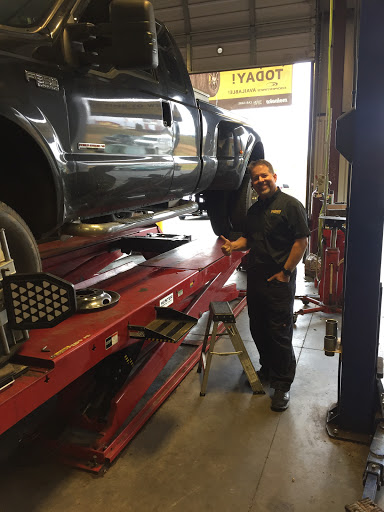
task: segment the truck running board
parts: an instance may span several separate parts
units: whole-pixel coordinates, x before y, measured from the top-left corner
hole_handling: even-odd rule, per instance
[[[192,213],[198,209],[198,204],[192,201],[180,200],[177,205],[171,208],[157,212],[148,213],[137,217],[133,217],[122,221],[97,224],[78,223],[74,222],[65,224],[60,232],[65,235],[88,237],[97,237],[101,235],[112,234],[125,230],[130,227],[134,228],[160,222],[175,217],[185,215]]]

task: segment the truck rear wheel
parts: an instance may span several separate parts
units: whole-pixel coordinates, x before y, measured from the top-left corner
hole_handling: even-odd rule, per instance
[[[4,228],[11,256],[13,258],[17,272],[30,273],[38,272],[42,269],[40,256],[37,244],[31,231],[21,217],[12,209],[0,201],[0,228]]]
[[[223,235],[227,238],[234,238],[240,236],[245,228],[245,222],[247,211],[252,204],[254,199],[249,174],[246,173],[239,189],[234,191],[208,191],[205,195],[206,208],[209,216],[214,233],[218,236]]]

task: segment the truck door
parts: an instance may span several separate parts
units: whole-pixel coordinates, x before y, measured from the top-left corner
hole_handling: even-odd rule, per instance
[[[175,198],[192,193],[195,189],[199,180],[201,168],[200,155],[200,126],[199,116],[193,91],[187,71],[181,55],[173,40],[165,28],[161,27],[158,33],[159,61],[160,61],[159,70],[163,75],[164,81],[167,85],[168,97],[173,136],[174,173],[171,188],[171,193]]]
[[[164,123],[164,87],[155,71],[122,71],[111,67],[110,69],[88,70],[68,70],[66,84],[70,136],[72,155],[77,164],[77,198],[79,215],[91,216],[158,203],[167,198],[172,181],[174,164],[172,155],[173,139],[172,127]],[[102,23],[108,21],[108,9],[100,9],[100,1],[92,0],[84,12],[79,18],[79,22]]]

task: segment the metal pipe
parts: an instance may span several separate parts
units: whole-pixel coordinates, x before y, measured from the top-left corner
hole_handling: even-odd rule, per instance
[[[101,235],[112,234],[125,230],[131,227],[136,227],[146,225],[163,221],[167,219],[192,213],[198,209],[198,204],[192,201],[185,202],[180,202],[181,204],[172,208],[158,212],[141,215],[143,216],[128,219],[123,222],[114,222],[98,224],[74,223],[65,224],[62,229],[62,233],[73,236],[92,237],[96,237]]]
[[[337,227],[333,227],[331,230],[330,244],[330,248],[334,248],[333,249],[337,248],[337,234],[338,230]]]
[[[326,334],[324,337],[324,350],[326,356],[334,356],[337,345],[338,323],[338,321],[334,319],[326,319]]]
[[[0,230],[0,241],[1,247],[3,251],[4,255],[6,261],[10,261],[11,259],[10,253],[8,245],[5,234],[5,230],[3,228],[1,229]]]
[[[10,340],[8,341],[8,345],[11,346],[17,345],[16,344],[17,342],[16,341],[15,334],[13,330],[11,328],[10,330]]]
[[[7,338],[4,327],[1,324],[0,327],[0,337],[1,343],[3,347],[4,353],[5,355],[9,355],[10,353],[10,349],[8,343]]]
[[[334,319],[326,319],[326,335],[335,336],[337,339],[338,329],[338,321]]]
[[[334,356],[335,354],[336,347],[337,343],[337,337],[333,335],[325,335],[324,338],[324,351],[326,356]]]

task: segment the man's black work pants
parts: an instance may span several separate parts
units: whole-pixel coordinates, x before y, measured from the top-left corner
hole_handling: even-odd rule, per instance
[[[282,269],[273,265],[258,265],[248,269],[247,274],[247,299],[251,333],[260,355],[260,363],[264,371],[269,374],[271,388],[289,391],[295,375],[296,361],[292,345],[293,325],[293,306],[295,294],[296,272],[292,275],[289,283],[281,282],[274,280],[268,283],[267,279]]]

